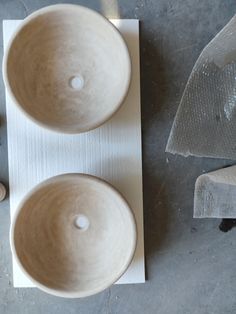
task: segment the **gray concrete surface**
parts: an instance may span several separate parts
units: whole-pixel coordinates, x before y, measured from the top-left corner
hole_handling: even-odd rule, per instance
[[[133,1],[86,0],[82,1],[65,1],[75,3],[84,4],[101,12],[110,17],[137,18],[141,19],[141,56],[142,102],[143,154],[145,235],[147,279],[147,284],[116,286],[98,295],[81,300],[68,300],[50,296],[36,289],[13,289],[12,284],[12,265],[8,238],[9,226],[9,200],[0,203],[0,314],[6,314],[55,314],[81,313],[86,314],[171,314],[222,314],[236,313],[236,229],[224,234],[218,230],[219,220],[215,219],[196,220],[192,218],[194,183],[196,178],[205,171],[210,171],[236,162],[214,159],[173,156],[164,153],[166,143],[183,89],[196,59],[203,48],[236,12],[236,2],[232,0],[149,0]],[[0,0],[0,19],[21,19],[34,10],[47,5],[63,1],[43,0]],[[4,93],[3,83],[1,79],[0,84],[0,179],[7,184],[8,180],[7,155],[7,146]],[[2,58],[2,35],[0,37],[0,58]]]

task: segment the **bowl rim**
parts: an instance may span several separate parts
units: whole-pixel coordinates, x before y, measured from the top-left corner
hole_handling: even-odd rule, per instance
[[[20,25],[17,26],[10,39],[7,45],[3,54],[2,67],[2,71],[3,81],[10,97],[13,102],[21,112],[33,122],[37,125],[51,131],[59,133],[70,134],[78,134],[90,131],[102,125],[114,116],[114,115],[120,108],[124,101],[127,96],[131,82],[131,76],[132,68],[131,59],[128,47],[121,33],[118,29],[110,20],[100,13],[87,7],[81,5],[75,4],[65,4],[56,4],[43,7],[33,12],[21,21]],[[10,84],[8,77],[8,59],[11,48],[13,43],[17,36],[25,26],[31,21],[43,14],[64,9],[83,10],[91,13],[101,18],[101,20],[105,21],[109,27],[111,27],[119,38],[122,44],[125,57],[126,57],[128,66],[126,76],[127,74],[127,79],[125,88],[122,96],[119,101],[110,113],[105,116],[97,122],[92,124],[88,127],[82,129],[78,131],[71,131],[67,129],[64,129],[58,126],[52,126],[39,120],[35,118],[27,112],[16,98]]]
[[[12,254],[15,260],[17,265],[25,276],[32,281],[35,286],[41,290],[47,293],[58,297],[69,298],[81,298],[90,296],[98,293],[108,288],[118,280],[125,272],[128,268],[132,262],[134,257],[137,245],[137,227],[135,217],[133,212],[130,206],[126,200],[120,192],[109,183],[103,179],[93,175],[81,173],[66,173],[64,174],[56,175],[44,180],[38,184],[27,193],[23,198],[17,207],[16,211],[13,216],[10,227],[10,246]],[[132,233],[133,241],[128,260],[123,266],[116,277],[107,284],[101,285],[97,288],[89,290],[76,292],[72,291],[64,291],[50,288],[43,284],[38,281],[27,272],[20,260],[17,253],[14,240],[15,231],[15,227],[17,222],[18,217],[25,202],[36,192],[46,185],[51,183],[56,182],[61,179],[72,178],[75,177],[82,178],[86,178],[98,183],[99,183],[108,188],[123,202],[125,210],[126,210],[130,218],[131,225],[130,226],[130,231],[132,227]]]

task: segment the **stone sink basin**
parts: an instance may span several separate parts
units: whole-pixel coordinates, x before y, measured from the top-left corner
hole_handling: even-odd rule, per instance
[[[11,39],[5,54],[3,64],[3,76],[6,87],[15,104],[32,120],[40,125],[55,131],[66,133],[80,133],[96,128],[109,119],[120,107],[128,91],[131,73],[131,64],[128,49],[119,31],[104,17],[95,11],[78,5],[59,4],[43,8],[30,15],[24,20]]]
[[[25,198],[20,205],[12,222],[10,236],[12,253],[23,273],[40,289],[50,294],[62,297],[73,298],[89,296],[104,290],[117,281],[127,269],[132,260],[136,246],[136,225],[132,211],[126,201],[111,185],[96,177],[83,174],[65,174],[50,178],[36,186]]]

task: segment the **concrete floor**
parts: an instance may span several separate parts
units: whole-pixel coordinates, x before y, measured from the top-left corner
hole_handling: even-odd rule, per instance
[[[236,11],[236,2],[232,0],[165,0],[117,1],[101,0],[75,1],[41,0],[0,0],[0,19],[22,19],[29,13],[45,5],[61,2],[84,4],[110,17],[137,18],[141,20],[141,57],[142,103],[143,153],[145,236],[147,280],[146,284],[115,286],[95,296],[84,299],[67,300],[50,296],[36,289],[13,289],[12,284],[12,265],[8,238],[9,226],[9,199],[0,204],[0,314],[37,314],[41,313],[54,314],[82,313],[87,314],[144,314],[209,314],[236,313],[236,229],[224,234],[217,229],[220,221],[215,219],[196,220],[192,219],[193,209],[193,195],[195,179],[203,172],[234,164],[234,162],[214,159],[173,156],[164,153],[165,147],[172,123],[185,85],[195,61],[203,48],[228,21]],[[4,91],[3,83],[1,79],[0,108],[0,179],[7,184],[8,180],[7,155],[7,146]],[[0,58],[2,58],[2,35],[0,37]]]

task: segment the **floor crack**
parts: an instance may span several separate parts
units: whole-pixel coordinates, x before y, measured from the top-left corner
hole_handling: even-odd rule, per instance
[[[29,15],[29,11],[26,5],[23,0],[19,0],[19,1],[22,5],[25,11],[27,17]]]
[[[106,313],[108,314],[112,314],[110,305],[111,297],[111,290],[109,287],[108,292],[106,303],[106,307],[107,309]]]

